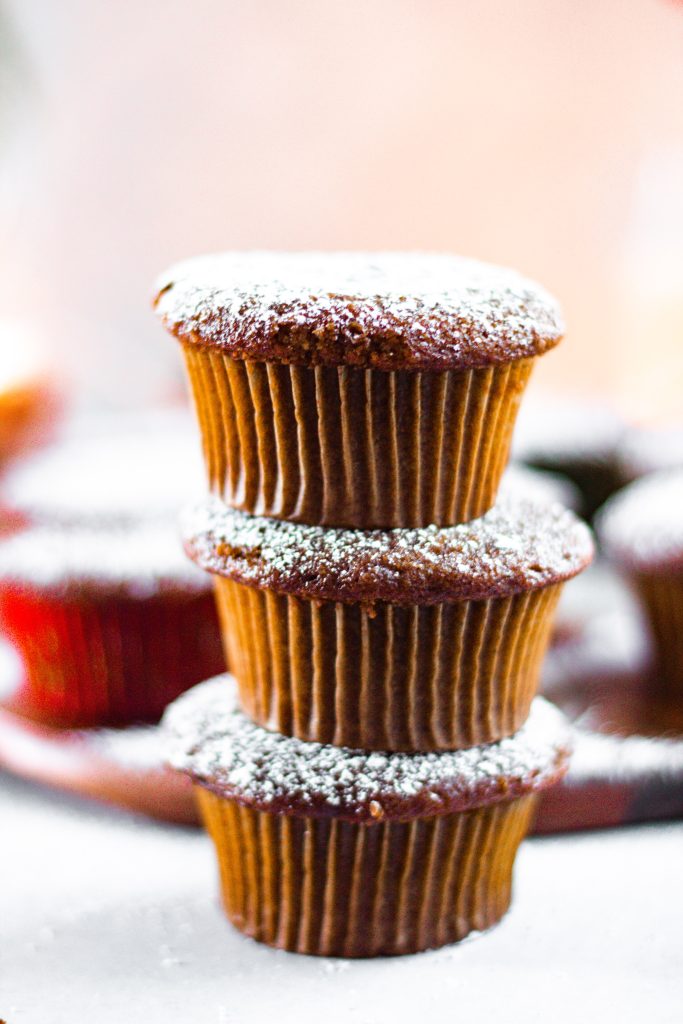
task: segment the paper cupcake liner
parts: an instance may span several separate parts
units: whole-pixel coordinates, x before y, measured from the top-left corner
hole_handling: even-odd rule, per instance
[[[232,506],[248,512],[305,523],[359,528],[452,525],[478,517],[493,506],[506,461],[519,402],[531,370],[533,359],[457,372],[390,372],[350,367],[305,367],[237,361],[214,349],[185,344],[183,348],[201,431],[210,488]]]
[[[650,688],[662,696],[669,697],[683,695],[683,576],[652,576],[641,574],[636,578],[636,588],[645,609],[653,636],[655,649],[655,669],[652,674]]]
[[[302,739],[373,750],[446,750],[493,742],[516,731],[526,719],[537,688],[561,583],[505,598],[408,607],[378,603],[370,609],[362,605],[311,601],[247,587],[222,577],[215,577],[219,614],[231,670],[237,679],[241,706],[252,719],[270,729]]]
[[[518,847],[528,829],[536,798],[535,794],[471,811],[409,821],[360,825],[333,819],[292,817],[247,808],[197,785],[200,808],[217,852],[223,901],[227,916],[238,929],[260,942],[295,952],[326,956],[359,957],[408,954],[462,940],[470,931],[487,929],[501,919],[510,905],[513,864]]]
[[[3,597],[2,610],[4,633],[23,658],[25,681],[11,701],[13,710],[57,725],[70,726],[123,725],[138,721],[157,721],[168,703],[194,684],[225,668],[212,595],[208,593],[187,599],[159,598],[143,600],[121,600],[113,597],[90,601],[75,601],[14,592]]]

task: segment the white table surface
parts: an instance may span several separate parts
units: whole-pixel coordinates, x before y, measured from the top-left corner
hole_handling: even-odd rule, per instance
[[[261,1024],[275,1019],[279,1024],[403,1024],[407,1022],[549,1022],[662,1023],[683,1021],[683,823],[527,841],[519,856],[514,910],[497,929],[455,947],[411,957],[354,962],[302,957],[264,948],[238,935],[223,917],[218,904],[213,852],[207,837],[196,831],[157,824],[44,791],[0,775],[0,1018],[11,1024]]]

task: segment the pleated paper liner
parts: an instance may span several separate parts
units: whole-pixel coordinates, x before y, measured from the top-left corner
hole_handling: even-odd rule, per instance
[[[241,706],[252,719],[267,728],[303,739],[373,750],[420,751],[458,749],[491,742],[514,733],[527,718],[537,686],[561,583],[503,598],[408,607],[379,603],[372,606],[308,600],[248,587],[222,577],[214,577],[220,618],[231,669],[237,679]]]
[[[357,528],[449,525],[472,520],[492,507],[506,462],[519,402],[532,368],[533,358],[464,371],[425,372],[387,371],[349,367],[304,367],[234,360],[218,350],[185,343],[183,348],[200,425],[210,489],[232,506],[244,511],[315,525],[337,525]]]
[[[403,822],[388,821],[364,826],[334,819],[296,817],[248,808],[198,785],[196,789],[205,824],[216,846],[224,905],[229,918],[240,931],[259,941],[290,951],[324,956],[361,957],[408,954],[462,940],[470,931],[487,929],[500,920],[510,906],[513,865],[517,849],[527,831],[536,798],[534,794],[474,810]]]
[[[3,595],[2,607],[4,635],[16,648],[24,663],[24,681],[13,696],[11,710],[53,725],[68,726],[118,725],[157,721],[168,703],[194,684],[224,668],[211,592],[181,598],[165,595],[140,600],[121,598],[109,594],[81,600],[11,589]]]
[[[652,693],[665,698],[678,697],[683,701],[683,572],[677,577],[672,569],[671,575],[638,573],[634,578],[635,588],[645,610],[654,641],[655,655],[655,666],[651,678]]]

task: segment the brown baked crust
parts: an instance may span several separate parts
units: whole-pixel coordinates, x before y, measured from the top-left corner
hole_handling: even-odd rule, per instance
[[[227,507],[215,497],[185,512],[182,525],[187,553],[200,568],[250,586],[312,599],[362,603],[431,604],[457,600],[481,600],[509,595],[561,582],[579,573],[592,560],[593,544],[590,531],[575,515],[559,506],[509,498],[475,521],[453,527],[362,531],[308,526],[245,514]]]
[[[340,819],[365,824],[385,820],[403,821],[459,812],[517,798],[553,785],[565,772],[572,743],[568,724],[560,712],[541,698],[536,699],[527,723],[515,734],[496,743],[454,752],[428,753],[371,752],[302,741],[259,727],[238,709],[230,676],[219,676],[190,690],[171,705],[164,716],[169,763],[207,789],[246,806],[279,814]]]
[[[153,304],[167,329],[188,344],[219,348],[235,359],[309,366],[322,365],[371,367],[383,370],[441,370],[474,368],[539,355],[560,342],[564,329],[557,303],[539,286],[509,269],[443,253],[296,253],[231,252],[190,259],[171,268],[158,280]]]

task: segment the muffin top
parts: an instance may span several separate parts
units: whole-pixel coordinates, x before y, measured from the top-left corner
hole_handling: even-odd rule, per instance
[[[616,495],[607,503],[599,518],[599,535],[608,556],[625,568],[655,574],[677,573],[683,571],[683,469],[653,474],[631,484]]]
[[[71,598],[112,594],[134,599],[145,599],[159,594],[180,596],[210,590],[210,579],[185,558],[175,522],[153,521],[133,528],[121,525],[96,528],[89,526],[37,525],[28,527],[0,541],[0,590],[40,592]]]
[[[204,491],[204,476],[195,424],[188,411],[159,409],[152,412],[79,415],[67,424],[60,439],[32,456],[14,464],[0,481],[0,501],[5,508],[32,523],[98,526],[132,524],[153,519],[174,517],[184,503]]]
[[[559,342],[564,329],[557,304],[540,286],[511,270],[444,253],[410,253],[230,252],[191,259],[172,267],[157,281],[154,305],[166,328],[185,342],[217,348],[238,359],[303,365],[349,365],[387,370],[443,370],[486,366],[541,354]]]
[[[277,813],[369,822],[385,819],[404,820],[462,811],[514,798],[548,786],[564,774],[570,746],[570,729],[560,712],[541,698],[535,700],[528,720],[514,736],[495,743],[454,752],[430,753],[401,753],[371,752],[304,741],[260,728],[239,710],[230,676],[220,676],[191,689],[168,708],[162,721],[166,731],[168,759],[171,765],[213,791],[248,806]]]
[[[214,497],[184,513],[182,524],[187,553],[203,569],[247,585],[316,600],[371,603],[430,604],[453,600],[506,596],[559,582],[577,574],[592,560],[593,546],[590,530],[572,513],[558,506],[510,497],[471,523],[445,528],[431,527],[365,531],[311,526],[249,515],[227,507]]]

